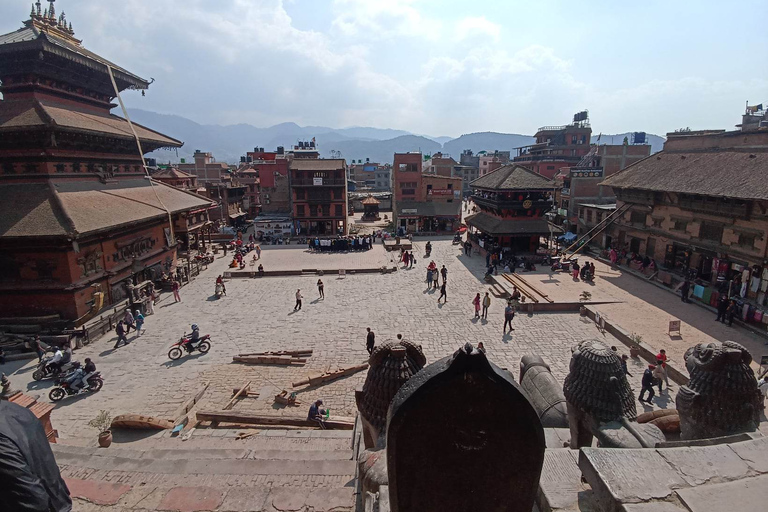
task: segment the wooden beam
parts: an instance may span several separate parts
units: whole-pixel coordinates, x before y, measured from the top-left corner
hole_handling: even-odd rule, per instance
[[[248,364],[263,364],[286,365],[302,365],[306,363],[307,359],[305,358],[300,358],[292,356],[233,356],[233,362]]]
[[[261,395],[257,392],[252,392],[248,391],[240,395],[241,398],[246,397],[253,397],[255,398],[260,396]],[[240,388],[234,388],[233,387],[232,392],[233,395],[237,394],[240,390]]]
[[[274,351],[251,353],[243,353],[237,355],[241,357],[250,356],[289,356],[308,357],[313,354],[313,349],[305,349],[307,350],[283,351]]]
[[[307,427],[314,427],[318,426],[318,422],[299,417],[293,417],[269,415],[262,415],[233,411],[201,411],[197,413],[198,419],[204,421],[236,423],[241,424],[268,425],[277,425]],[[354,418],[343,418],[339,417],[330,419],[324,422],[326,427],[330,429],[353,430],[354,426]]]
[[[210,382],[205,382],[190,399],[184,402],[180,408],[175,412],[173,421],[175,426],[186,422],[188,418],[188,414],[201,398],[209,386]]]
[[[332,370],[327,371],[323,373],[316,373],[310,375],[305,379],[292,383],[292,387],[296,387],[306,385],[314,386],[326,383],[348,375],[350,375],[368,368],[368,362],[360,365]]]

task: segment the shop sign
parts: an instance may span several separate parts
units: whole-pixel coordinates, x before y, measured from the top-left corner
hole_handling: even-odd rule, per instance
[[[403,214],[417,214],[419,210],[415,209],[402,209],[401,212]]]
[[[448,195],[449,196],[454,194],[454,191],[451,189],[430,189],[432,190],[428,190],[428,195],[435,195],[444,196]]]
[[[322,186],[323,184],[323,178],[321,177],[314,177],[313,180],[313,186]]]
[[[571,169],[570,174],[570,178],[589,178],[587,177],[599,178],[603,177],[603,169],[601,168],[599,169],[595,169],[575,170]]]

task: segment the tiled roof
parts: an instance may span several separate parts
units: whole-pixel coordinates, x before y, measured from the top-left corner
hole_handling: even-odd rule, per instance
[[[212,202],[207,198],[157,182],[152,187],[146,179],[124,180],[105,184],[98,181],[52,181],[36,184],[0,184],[0,238],[59,236],[76,236],[108,230],[167,215],[163,205],[174,213],[208,207]],[[157,195],[163,203],[158,202]]]
[[[479,212],[464,219],[467,224],[475,227],[484,233],[492,235],[522,235],[549,234],[549,226],[546,220],[542,219],[499,219],[493,216],[483,212]]]
[[[361,203],[364,205],[375,205],[380,204],[380,201],[375,198],[374,197],[369,195],[368,197],[364,199]]]
[[[410,215],[448,217],[460,216],[461,202],[454,202],[450,203],[444,202],[432,202],[397,202],[398,216],[409,215],[403,213],[403,210],[415,210],[417,213]]]
[[[311,171],[316,170],[320,171],[329,170],[337,170],[344,169],[346,164],[345,159],[321,159],[299,158],[290,161],[289,165],[290,169],[299,170],[309,170]]]
[[[23,100],[0,102],[0,131],[7,130],[13,130],[29,126],[45,125],[65,129],[98,133],[104,133],[114,136],[133,139],[133,134],[126,120],[118,116],[61,104],[54,101],[44,100]],[[141,140],[151,142],[162,147],[182,147],[182,142],[133,122],[134,129]]]
[[[551,189],[555,186],[551,180],[524,167],[516,164],[507,164],[471,182],[470,186],[484,189],[503,190],[528,190]]]
[[[152,175],[153,178],[170,178],[183,179],[196,178],[196,175],[189,174],[174,167],[170,167],[165,169],[164,169],[157,172]]]
[[[620,189],[637,189],[654,191],[693,194],[741,199],[751,199],[768,200],[768,151],[741,151],[691,152],[659,152],[631,165],[600,183],[602,185]]]

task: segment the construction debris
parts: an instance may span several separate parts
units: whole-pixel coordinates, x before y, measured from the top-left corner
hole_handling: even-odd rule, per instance
[[[283,390],[274,397],[274,402],[279,404],[293,406],[297,406],[301,404],[301,402],[296,400],[297,396],[296,392],[292,392],[289,394],[287,390]]]
[[[241,440],[249,438],[256,435],[260,432],[260,430],[254,429],[249,429],[245,431],[243,431],[238,433],[236,437],[237,440]]]
[[[288,366],[293,365],[304,365],[308,359],[291,356],[282,356],[260,355],[249,355],[247,356],[233,356],[233,362],[247,364],[263,364],[286,365]]]
[[[305,379],[292,383],[293,388],[306,385],[313,386],[317,386],[358,372],[368,368],[368,362],[360,365],[332,370],[320,373],[311,374]]]
[[[192,397],[186,401],[182,405],[176,412],[173,420],[174,426],[187,424],[189,413],[192,409],[199,401],[209,386],[209,382],[204,382]]]
[[[274,351],[251,353],[243,353],[237,355],[241,357],[254,356],[287,356],[306,357],[310,357],[313,353],[313,349],[304,349],[306,350],[284,351]]]
[[[256,392],[247,391],[241,394],[240,393],[240,398],[248,397],[251,398],[258,398],[260,393]],[[241,388],[233,388],[232,390],[232,394],[234,395],[241,391]]]
[[[122,414],[124,415],[119,415],[112,420],[111,427],[116,428],[143,429],[153,429],[157,430],[170,429],[174,427],[174,423],[170,420],[157,418],[135,414]]]
[[[311,420],[304,417],[292,417],[268,415],[263,415],[233,411],[223,411],[202,411],[197,413],[197,419],[203,421],[222,422],[242,424],[269,425],[297,426],[302,427],[318,427],[317,421]],[[327,429],[353,430],[354,426],[354,418],[340,418],[331,418],[323,422]]]

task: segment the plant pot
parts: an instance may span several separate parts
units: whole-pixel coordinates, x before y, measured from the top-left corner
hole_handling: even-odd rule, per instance
[[[99,434],[98,439],[98,443],[100,447],[106,448],[111,445],[113,439],[111,431],[107,430]]]
[[[579,312],[581,317],[586,317],[587,315],[587,309],[584,305],[580,306]]]
[[[630,355],[632,358],[636,358],[639,357],[640,351],[639,347],[635,346],[631,346],[633,347],[630,347]]]

